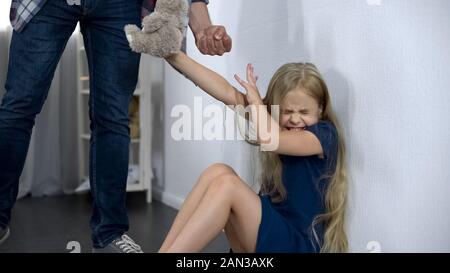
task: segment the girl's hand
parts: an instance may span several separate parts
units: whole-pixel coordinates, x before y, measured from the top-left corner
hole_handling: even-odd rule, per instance
[[[252,64],[248,64],[247,67],[247,71],[246,75],[247,79],[247,83],[239,77],[239,76],[235,74],[234,77],[238,82],[240,85],[246,89],[246,95],[248,103],[252,105],[263,105],[263,102],[257,87],[256,82],[258,78],[254,76],[254,68]]]

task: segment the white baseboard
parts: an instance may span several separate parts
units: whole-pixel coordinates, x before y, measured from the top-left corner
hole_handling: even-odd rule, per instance
[[[180,209],[183,202],[184,202],[184,198],[182,198],[171,193],[167,192],[162,189],[158,187],[153,187],[152,191],[153,195],[154,198],[159,201],[166,205],[178,210]]]

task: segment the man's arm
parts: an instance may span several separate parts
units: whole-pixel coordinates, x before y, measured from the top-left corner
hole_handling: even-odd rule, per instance
[[[193,2],[191,5],[189,21],[189,25],[194,35],[196,44],[200,52],[205,55],[218,55],[220,56],[227,52],[230,52],[232,45],[232,39],[228,35],[224,27],[216,25],[212,25],[206,3],[202,2]]]
[[[189,17],[189,25],[191,29],[194,34],[194,36],[202,31],[206,28],[211,26],[212,25],[206,3],[202,2],[193,2],[191,5]]]

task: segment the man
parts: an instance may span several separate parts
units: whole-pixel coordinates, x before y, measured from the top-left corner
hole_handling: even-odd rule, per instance
[[[84,39],[89,66],[90,86],[89,115],[91,122],[90,160],[89,164],[91,191],[94,200],[91,221],[93,252],[142,252],[140,247],[124,233],[128,230],[128,219],[125,201],[130,139],[128,123],[128,105],[137,83],[140,55],[130,51],[123,29],[126,24],[135,24],[140,25],[141,15],[146,15],[154,6],[155,0],[12,0],[10,18],[14,29],[10,49],[8,73],[5,87],[6,91],[0,107],[0,245],[8,236],[11,211],[17,197],[19,180],[24,164],[36,115],[40,112],[47,96],[54,72],[68,40],[79,21]],[[212,26],[206,6],[208,0],[192,0],[189,25],[194,34],[197,46],[201,53],[209,55],[221,55],[231,50],[231,39],[222,26]]]

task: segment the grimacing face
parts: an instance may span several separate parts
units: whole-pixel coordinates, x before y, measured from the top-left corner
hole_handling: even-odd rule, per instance
[[[282,131],[299,131],[304,130],[307,126],[311,126],[319,122],[322,112],[322,108],[315,99],[306,93],[304,88],[298,87],[290,91],[289,91],[283,99],[280,106],[280,126]]]

